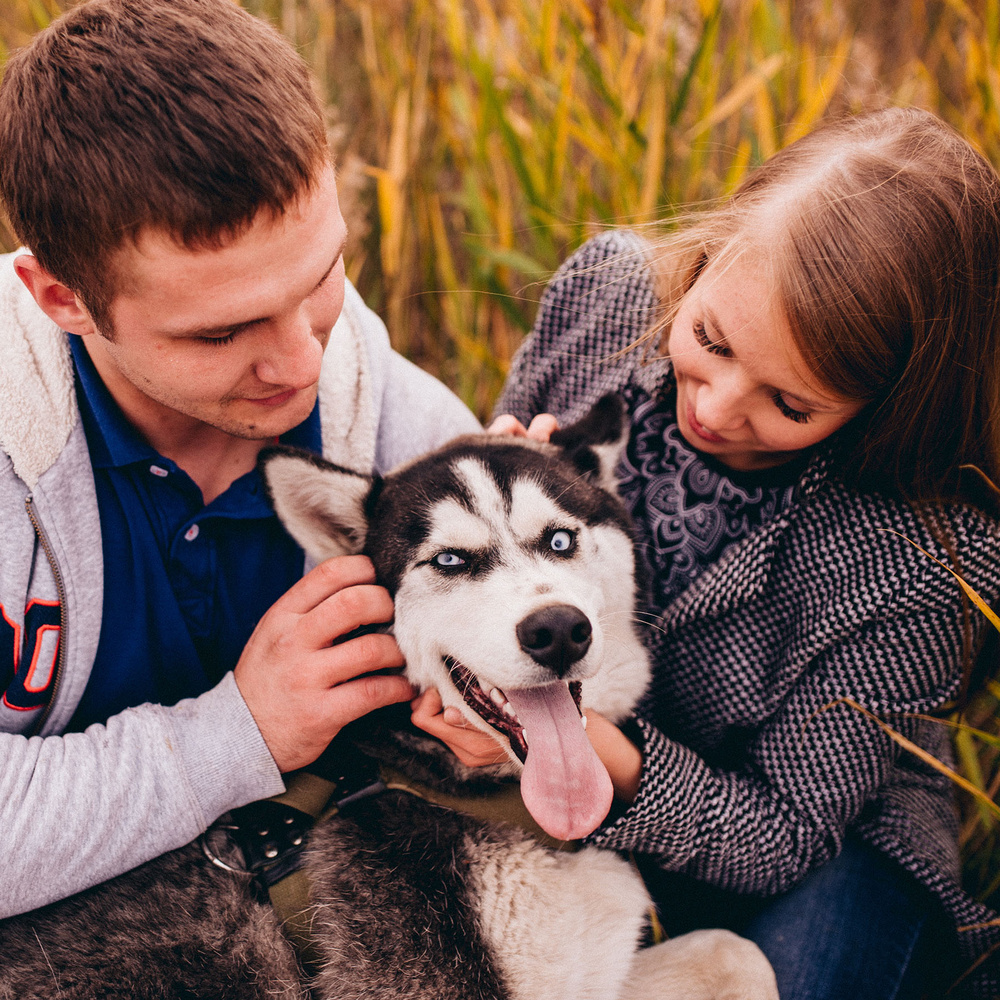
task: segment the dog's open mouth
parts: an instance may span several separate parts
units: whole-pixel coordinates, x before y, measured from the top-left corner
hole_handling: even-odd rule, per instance
[[[533,688],[485,691],[471,672],[454,658],[445,656],[443,660],[467,705],[491,726],[508,738],[513,751],[524,765],[520,780],[521,796],[530,814],[544,831],[561,840],[572,840],[591,833],[606,816],[611,805],[613,792],[610,778],[584,731],[585,717],[581,718],[581,683],[559,681]]]
[[[492,688],[490,692],[484,691],[477,679],[463,664],[449,656],[442,657],[453,682],[468,706],[492,727],[507,737],[513,750],[523,765],[527,756],[529,733],[526,740],[525,729],[505,693],[498,688]],[[586,721],[582,714],[581,698],[582,686],[581,681],[570,681],[567,686],[585,727]]]

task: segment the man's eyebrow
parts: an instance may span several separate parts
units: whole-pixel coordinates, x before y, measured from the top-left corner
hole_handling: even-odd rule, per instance
[[[236,334],[255,325],[266,321],[269,317],[259,317],[233,324],[225,324],[213,327],[198,327],[172,333],[171,336],[179,338],[215,337],[227,334]],[[329,277],[342,257],[347,240],[346,231],[338,246],[335,256],[323,275],[311,289],[310,294],[318,290]]]
[[[346,246],[348,233],[345,231],[338,246],[333,259],[331,263],[323,275],[313,288],[311,292],[314,292],[327,280],[337,265],[343,255]]]

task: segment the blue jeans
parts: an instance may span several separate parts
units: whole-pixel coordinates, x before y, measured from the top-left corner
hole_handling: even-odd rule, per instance
[[[781,1000],[916,1000],[937,995],[929,981],[929,948],[921,948],[921,933],[933,912],[932,900],[910,876],[876,850],[856,840],[847,839],[840,855],[806,877],[800,884],[781,896],[763,900],[726,893],[682,876],[643,869],[668,935],[700,927],[726,927],[756,942],[774,966]]]

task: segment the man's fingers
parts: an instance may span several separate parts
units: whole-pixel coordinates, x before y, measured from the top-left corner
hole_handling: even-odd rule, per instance
[[[366,584],[373,584],[375,580],[375,570],[368,556],[354,555],[336,557],[324,561],[307,573],[276,601],[273,607],[292,614],[305,614],[334,594],[346,588]]]
[[[320,652],[315,659],[319,672],[312,682],[329,688],[340,687],[364,674],[374,674],[379,671],[396,670],[402,667],[405,662],[398,645],[392,636],[384,633],[372,633],[359,636]],[[413,698],[413,688],[409,685],[407,698]]]
[[[402,675],[367,675],[336,685],[326,694],[325,716],[339,729],[351,722],[371,712],[395,703],[407,701],[413,697],[414,688]]]
[[[331,645],[335,640],[361,626],[383,624],[391,621],[394,613],[394,606],[388,591],[381,587],[370,584],[352,586],[334,593],[307,613],[298,618],[295,626],[299,633],[295,638],[310,648],[320,648]]]

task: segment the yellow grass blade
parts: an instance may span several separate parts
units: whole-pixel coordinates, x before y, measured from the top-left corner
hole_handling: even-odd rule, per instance
[[[820,81],[812,86],[810,95],[792,121],[785,133],[784,140],[787,145],[811,131],[827,109],[831,100],[836,93],[852,48],[853,39],[845,36],[837,45],[829,66]]]
[[[766,59],[732,88],[727,95],[714,106],[710,113],[685,133],[685,138],[690,142],[702,135],[737,111],[756,95],[768,83],[787,61],[786,53],[775,53]]]
[[[941,718],[920,713],[908,714],[908,717],[938,724],[954,730],[958,733],[965,734],[980,740],[993,747],[1000,748],[1000,735],[994,735],[976,727],[947,718]]]
[[[651,218],[657,205],[660,192],[660,184],[666,158],[667,92],[668,83],[666,66],[661,63],[657,66],[650,90],[647,113],[649,124],[647,135],[647,147],[644,163],[642,185],[638,208],[638,214],[641,219]]]
[[[966,594],[975,605],[988,619],[994,627],[1000,630],[1000,617],[994,612],[980,595],[957,573],[946,564],[929,553],[921,546],[905,535],[893,529],[877,529],[879,530],[899,536],[916,548],[929,558],[949,572],[958,582]]]
[[[987,796],[983,791],[922,748],[908,739],[856,701],[848,697],[843,697],[825,707],[829,708],[839,703],[846,704],[874,722],[897,744],[915,755],[926,764],[947,777],[974,797],[977,803],[984,806],[994,819],[1000,819],[1000,807]]]

